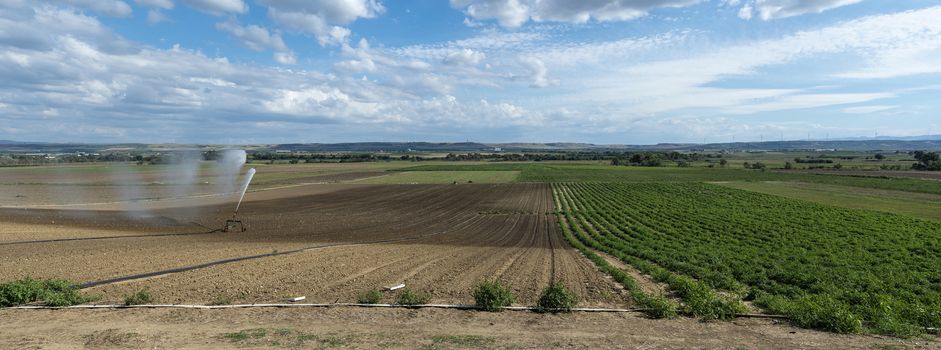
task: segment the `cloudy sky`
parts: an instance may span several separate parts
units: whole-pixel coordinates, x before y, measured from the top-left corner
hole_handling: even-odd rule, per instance
[[[941,134],[941,1],[817,0],[159,0],[1,0],[0,5],[0,139],[24,141],[246,143],[382,141],[577,142],[641,144],[663,142],[713,142],[888,135]]]

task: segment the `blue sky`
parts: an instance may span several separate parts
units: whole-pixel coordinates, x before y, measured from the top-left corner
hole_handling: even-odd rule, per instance
[[[454,0],[394,1],[368,0],[8,0],[0,3],[0,139],[56,142],[253,143],[380,141],[573,142],[633,144],[827,138],[881,135],[909,136],[941,133],[941,1],[807,0]]]

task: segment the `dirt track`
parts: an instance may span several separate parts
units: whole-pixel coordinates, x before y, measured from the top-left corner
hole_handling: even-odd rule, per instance
[[[277,301],[291,295],[304,295],[314,302],[352,301],[363,290],[401,282],[432,294],[435,302],[470,303],[470,288],[481,279],[498,278],[512,285],[521,304],[534,304],[540,290],[555,278],[575,289],[587,306],[620,306],[629,302],[610,281],[597,272],[590,263],[565,246],[558,235],[548,186],[539,184],[475,185],[341,185],[335,190],[306,186],[289,188],[254,197],[261,198],[243,204],[243,217],[250,230],[243,233],[204,233],[208,230],[188,222],[197,220],[205,225],[223,222],[232,206],[228,203],[194,208],[164,208],[149,213],[152,219],[135,219],[116,211],[69,211],[42,209],[0,209],[0,221],[24,225],[57,222],[44,237],[68,238],[76,228],[114,230],[117,236],[128,233],[194,233],[190,235],[0,245],[0,265],[12,267],[0,270],[0,279],[6,280],[26,276],[68,278],[83,282],[196,264],[219,259],[339,243],[353,244],[388,239],[417,238],[394,243],[331,247],[294,254],[233,263],[159,277],[94,288],[89,292],[102,293],[105,301],[116,301],[129,292],[148,286],[161,302],[206,302],[223,295],[237,302]],[[22,239],[22,235],[0,235],[0,243]]]
[[[329,309],[156,310],[0,310],[0,328],[4,329],[4,336],[0,338],[0,348],[19,349],[76,348],[109,349],[182,349],[253,348],[277,349],[296,348],[411,349],[669,349],[936,349],[938,344],[920,339],[903,340],[873,336],[849,336],[795,328],[765,320],[739,320],[732,322],[700,322],[694,319],[652,320],[637,314],[539,314],[528,312],[510,312],[492,313],[469,311],[426,309],[417,310],[336,308]],[[246,330],[254,335],[261,328],[266,336],[235,341],[223,335]]]

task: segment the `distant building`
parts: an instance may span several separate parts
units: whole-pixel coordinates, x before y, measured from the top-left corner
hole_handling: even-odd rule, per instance
[[[502,150],[502,148],[500,147],[494,147],[493,150],[493,152],[501,152]]]

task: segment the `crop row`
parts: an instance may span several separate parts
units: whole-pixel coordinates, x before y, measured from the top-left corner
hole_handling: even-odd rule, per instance
[[[941,327],[941,223],[885,213],[839,208],[701,183],[566,183],[555,185],[558,206],[567,232],[587,246],[614,256],[667,283],[683,297],[691,313],[722,317],[738,309],[733,302],[710,293],[741,296],[770,312],[786,314],[798,325],[844,332],[868,331],[902,336],[916,334],[927,328]]]

